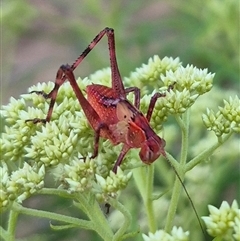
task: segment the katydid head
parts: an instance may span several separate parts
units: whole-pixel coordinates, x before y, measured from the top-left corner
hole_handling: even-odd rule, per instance
[[[151,136],[142,143],[141,149],[139,153],[139,155],[141,159],[144,163],[149,164],[153,163],[161,154],[164,156],[166,156],[166,154],[164,150],[165,145],[165,141],[166,140],[162,139],[156,135],[152,136]]]

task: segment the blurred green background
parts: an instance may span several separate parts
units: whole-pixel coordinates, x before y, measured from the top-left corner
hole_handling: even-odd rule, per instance
[[[56,0],[47,1],[26,0],[2,0],[2,15],[1,20],[2,24],[1,71],[1,102],[6,105],[11,95],[17,98],[21,94],[26,93],[28,87],[39,82],[54,81],[57,70],[61,64],[72,63],[81,53],[100,30],[107,26],[115,29],[115,33],[118,63],[122,76],[128,76],[130,72],[156,54],[162,57],[166,56],[179,57],[184,65],[193,64],[200,68],[208,68],[210,72],[215,72],[214,86],[218,88],[218,99],[227,98],[228,93],[236,94],[240,91],[239,72],[239,0],[209,0],[171,1],[144,0],[132,1],[124,0],[120,1],[94,0],[66,1]],[[25,237],[32,233],[39,233],[39,237],[35,236],[30,240],[76,240],[76,236],[87,240],[99,240],[95,235],[85,231],[81,232],[74,230],[59,233],[49,230],[48,222],[40,223],[35,219],[24,217],[18,228],[18,237]],[[230,164],[226,164],[226,159],[221,159],[224,166],[216,171],[218,185],[212,198],[212,204],[219,204],[223,197],[232,200],[236,195],[239,182],[237,158],[237,154],[232,157]],[[105,37],[79,67],[76,71],[76,76],[85,77],[97,70],[109,66],[109,60],[107,42]],[[36,198],[34,205],[39,202],[51,209],[50,205],[55,205],[54,201],[48,200],[49,204]],[[71,204],[59,203],[59,210],[65,210]],[[136,198],[134,194],[125,192],[132,196],[133,202]],[[232,172],[236,173],[230,177],[226,174]],[[239,150],[239,141],[234,150]],[[210,103],[216,107],[219,103]],[[201,137],[201,128],[197,134]],[[205,200],[207,205],[209,200]]]
[[[8,0],[2,2],[2,91],[2,101],[6,104],[10,96],[18,97],[22,93],[26,93],[27,87],[38,82],[53,81],[57,70],[61,64],[72,63],[100,30],[107,26],[115,28],[118,61],[121,72],[124,77],[154,54],[158,54],[162,57],[167,56],[179,57],[185,65],[190,63],[202,68],[207,68],[212,72],[217,72],[215,83],[224,88],[236,87],[239,80],[239,4],[238,0],[219,0],[203,1],[197,0],[187,1],[158,1],[154,0],[122,1],[85,0],[71,2],[55,0],[47,1]],[[107,43],[105,38],[78,68],[76,76],[84,77],[98,69],[109,66]]]

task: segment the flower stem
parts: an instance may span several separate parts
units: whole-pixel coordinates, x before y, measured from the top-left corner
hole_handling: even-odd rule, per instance
[[[194,167],[204,159],[205,159],[211,155],[212,155],[215,150],[225,142],[229,139],[232,134],[232,132],[231,132],[227,134],[221,139],[221,142],[219,142],[219,141],[214,144],[207,149],[202,152],[195,157],[187,163],[185,167],[185,171],[189,171],[190,170]]]
[[[148,168],[148,176],[146,186],[146,195],[145,204],[148,218],[149,230],[150,232],[155,233],[157,228],[156,223],[156,219],[153,208],[153,197],[152,199],[153,192],[153,188],[154,170],[154,165],[150,165],[146,168]]]
[[[43,188],[40,193],[49,195],[50,194],[78,200],[77,202],[74,202],[74,205],[86,213],[90,220],[91,220],[92,226],[91,228],[97,232],[104,240],[112,240],[113,238],[113,233],[111,229],[110,228],[105,216],[102,211],[94,197],[89,194],[82,194],[74,195],[69,193],[65,190],[56,189],[50,188]]]
[[[182,140],[181,155],[180,164],[182,167],[186,164],[188,152],[189,130],[189,125],[190,109],[188,109],[183,115],[183,119],[182,119],[184,124],[181,128],[182,134]]]
[[[116,209],[120,211],[124,216],[124,222],[117,232],[115,234],[112,240],[114,241],[121,240],[123,236],[126,232],[130,225],[132,220],[132,217],[128,210],[118,201],[115,199],[109,199],[109,203]]]
[[[0,237],[3,239],[0,239],[1,240],[10,240],[8,238],[8,234],[6,230],[2,227],[0,225]]]
[[[153,188],[154,166],[154,165],[150,165],[146,167],[141,167],[134,170],[133,175],[134,173],[134,178],[139,191],[142,197],[146,211],[148,219],[149,231],[151,232],[155,232],[157,227],[156,222],[156,220],[153,208],[153,200],[152,196]],[[147,167],[147,171],[146,173],[146,169]]]
[[[174,217],[176,212],[177,206],[179,200],[181,189],[181,185],[180,181],[176,177],[173,189],[171,200],[168,213],[165,227],[165,231],[169,233],[170,233],[171,229],[172,229],[172,225]]]
[[[93,227],[90,221],[82,220],[64,215],[54,213],[47,211],[39,210],[28,208],[26,208],[17,203],[14,203],[12,207],[12,208],[15,212],[27,215],[36,217],[45,218],[52,220],[60,221],[61,222],[73,224],[77,226],[79,226],[86,229],[93,229]]]
[[[15,233],[17,221],[19,213],[14,210],[11,210],[10,212],[8,224],[7,236],[7,240],[10,241],[14,241],[15,239]]]
[[[81,209],[86,211],[86,213],[91,221],[93,225],[93,230],[94,230],[104,239],[102,240],[111,241],[113,240],[113,235],[114,235],[104,214],[96,200],[95,197],[90,197],[88,196],[92,194],[87,195],[82,194],[78,195],[78,203],[81,207]]]
[[[52,194],[70,198],[75,199],[77,199],[77,202],[74,202],[74,205],[81,210],[84,211],[93,224],[92,229],[96,231],[104,240],[107,240],[112,241],[113,239],[113,231],[112,231],[106,218],[97,201],[96,200],[94,195],[88,194],[80,193],[76,195],[70,194],[65,190],[53,189],[48,188],[44,188],[41,193],[44,194]]]
[[[91,201],[88,195],[79,194],[74,197],[78,199],[78,204],[77,202],[73,203],[78,207],[85,211],[88,210],[86,213],[89,217],[90,221],[80,219],[50,212],[46,211],[32,209],[23,207],[15,202],[12,208],[16,213],[20,213],[36,217],[46,218],[52,220],[54,220],[65,223],[69,224],[71,225],[60,226],[54,226],[55,230],[59,227],[59,229],[68,227],[74,227],[74,226],[89,230],[92,230],[98,233],[100,237],[104,240],[109,241],[113,241],[113,233],[105,217],[96,200]],[[51,188],[52,194],[59,194],[59,190],[55,191]],[[45,188],[42,193],[48,194],[50,190]],[[60,193],[64,196],[68,194],[60,190]],[[11,241],[14,239],[10,240]]]
[[[168,213],[166,222],[165,229],[166,232],[170,232],[172,228],[173,220],[174,219],[178,203],[180,196],[182,185],[184,178],[184,172],[183,172],[187,159],[188,150],[188,146],[189,124],[190,111],[189,109],[182,115],[181,119],[177,114],[176,119],[181,129],[182,135],[181,155],[179,165],[174,166],[171,164],[177,176],[176,176],[173,189]],[[168,162],[172,163],[170,160]]]

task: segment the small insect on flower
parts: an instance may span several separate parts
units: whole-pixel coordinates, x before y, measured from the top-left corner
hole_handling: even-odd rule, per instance
[[[42,91],[32,91],[29,93],[35,93],[42,96],[46,99],[51,99],[47,115],[45,119],[34,118],[26,120],[26,122],[40,123],[39,122],[45,123],[49,122],[52,116],[54,106],[59,89],[67,79],[68,80],[89,123],[95,133],[93,154],[91,158],[97,157],[100,137],[110,140],[113,145],[123,144],[122,149],[110,173],[109,183],[114,174],[121,174],[121,169],[119,167],[128,151],[133,148],[140,148],[139,157],[146,164],[151,164],[162,155],[167,159],[166,154],[164,149],[165,145],[165,140],[157,135],[155,131],[151,128],[149,123],[151,119],[157,100],[162,97],[166,97],[166,93],[161,93],[157,92],[151,97],[149,105],[147,109],[147,114],[145,115],[139,110],[140,104],[140,89],[136,87],[132,87],[124,88],[121,76],[118,67],[115,48],[114,30],[107,27],[100,32],[76,60],[72,65],[62,65],[58,70],[56,75],[55,84],[52,90],[48,94]],[[87,99],[83,94],[77,83],[73,72],[77,67],[89,53],[105,35],[107,36],[109,49],[111,73],[111,87],[99,84],[91,84],[86,87]],[[112,186],[102,182],[100,177],[98,180],[102,185],[102,189],[109,191]],[[173,168],[176,174],[190,200],[190,197],[178,173],[173,166]],[[126,97],[132,91],[134,95],[134,105]],[[81,186],[75,184],[74,188],[81,189],[87,183],[83,182]],[[174,88],[175,82],[168,85],[168,92]],[[120,178],[118,183],[125,185],[125,181]],[[195,208],[192,201],[191,204],[197,216]],[[180,113],[183,111],[182,108],[178,108]],[[190,106],[193,100],[186,104]],[[198,218],[199,223],[203,232],[201,224]]]
[[[116,56],[114,34],[114,30],[110,28],[105,28],[97,35],[89,45],[71,66],[67,64],[60,67],[57,73],[54,87],[51,92],[47,94],[42,91],[34,91],[30,92],[41,95],[45,98],[51,98],[50,104],[46,119],[38,119],[38,118],[26,120],[35,123],[41,122],[45,123],[50,121],[59,88],[67,79],[70,83],[81,106],[89,122],[95,133],[94,148],[92,159],[98,155],[99,137],[109,139],[113,145],[117,145],[123,143],[122,149],[113,168],[113,172],[116,173],[126,154],[132,148],[140,148],[139,156],[144,163],[150,164],[156,160],[161,155],[166,156],[164,148],[166,142],[156,134],[149,124],[155,104],[158,98],[165,96],[165,94],[156,93],[151,99],[146,117],[139,111],[140,101],[140,88],[134,87],[124,88],[120,73],[118,67]],[[88,85],[86,89],[87,97],[86,99],[77,83],[73,72],[75,69],[102,38],[102,37],[107,34],[111,69],[111,87],[107,87],[103,85],[96,84]],[[126,95],[133,91],[135,98],[134,105],[127,100]]]

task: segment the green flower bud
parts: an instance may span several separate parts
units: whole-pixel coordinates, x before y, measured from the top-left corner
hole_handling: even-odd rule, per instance
[[[211,236],[216,237],[221,237],[226,239],[230,239],[232,236],[233,231],[235,230],[235,227],[238,223],[239,218],[240,220],[240,211],[237,204],[236,200],[234,200],[231,207],[226,201],[223,201],[219,209],[211,205],[208,205],[209,210],[210,214],[208,217],[202,217],[207,227],[207,231]],[[236,231],[236,235],[238,235],[239,231],[238,234]]]
[[[109,68],[105,68],[97,71],[93,74],[89,76],[89,78],[88,85],[93,83],[95,84],[99,84],[110,87],[111,81],[111,69]]]
[[[228,102],[224,100],[224,107],[219,107],[218,106],[219,110],[216,114],[213,110],[207,109],[207,114],[203,114],[202,117],[204,123],[208,130],[213,130],[217,136],[221,136],[221,135],[229,133],[231,130],[235,132],[240,132],[240,101],[237,96],[236,96],[233,100],[231,96]]]
[[[21,111],[26,109],[26,104],[24,100],[25,99],[21,99],[17,100],[15,98],[11,97],[10,99],[10,103],[8,105],[4,106],[2,106],[2,109],[0,113],[5,119],[6,123],[10,125],[14,125],[16,122],[16,120],[19,120],[19,114]]]
[[[240,101],[238,97],[236,95],[234,99],[230,96],[229,99],[229,101],[224,100],[224,107],[219,107],[219,109],[221,113],[226,120],[226,121],[230,122],[230,126],[233,131],[237,133],[240,133]]]
[[[211,90],[212,86],[212,82],[214,75],[214,74],[209,73],[208,74],[207,69],[199,69],[190,65],[185,66],[187,67],[179,66],[179,68],[175,71],[171,70],[167,71],[165,76],[161,74],[161,78],[164,83],[165,86],[169,86],[175,83],[176,83],[174,87],[175,88],[180,91],[182,91],[186,89],[192,94],[202,95],[203,94]]]
[[[169,57],[163,57],[165,58],[161,59],[156,55],[149,59],[147,64],[143,64],[140,68],[136,68],[136,70],[135,71],[131,73],[129,78],[124,78],[124,82],[129,86],[138,86],[141,90],[142,97],[150,91],[146,88],[148,87],[153,86],[158,89],[160,84],[161,86],[160,79],[160,74],[164,74],[167,70],[171,69],[175,70],[181,63],[179,62],[179,58],[173,59],[172,57],[168,58]],[[150,85],[148,84],[151,83]]]
[[[15,200],[20,203],[26,199],[44,186],[45,169],[43,165],[39,170],[35,167],[31,167],[28,163],[24,163],[23,167],[9,174],[9,170],[5,164],[3,164],[3,167],[0,167],[0,175],[2,182],[0,186],[0,210],[8,205],[10,202]]]
[[[240,227],[239,229],[240,225],[240,210],[238,210],[237,215],[234,219],[233,232],[233,236],[235,239],[235,240],[239,241],[240,239]]]
[[[106,179],[101,176],[97,174],[95,175],[96,179],[96,183],[95,188],[97,193],[101,193],[101,195],[98,195],[98,199],[99,198],[106,201],[109,196],[114,197],[116,197],[118,192],[126,187],[132,175],[132,174],[130,171],[126,176],[123,172],[119,166],[116,174],[111,171],[110,170],[110,174]]]
[[[157,240],[166,241],[188,241],[189,239],[189,232],[184,232],[181,227],[177,228],[178,227],[174,226],[171,232],[171,235],[162,230],[157,230],[154,234],[150,232],[148,236],[144,234],[143,235],[142,234],[144,241],[159,241]]]
[[[85,160],[76,158],[69,163],[64,165],[61,179],[67,184],[67,189],[71,192],[80,192],[87,191],[91,189],[94,177],[94,175],[96,167],[94,160],[87,158]]]

